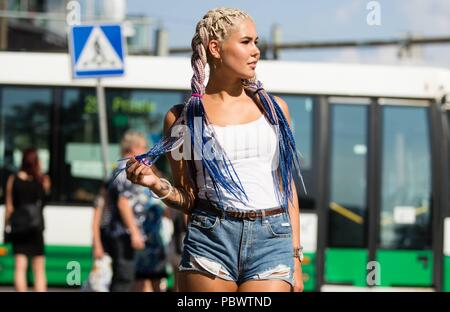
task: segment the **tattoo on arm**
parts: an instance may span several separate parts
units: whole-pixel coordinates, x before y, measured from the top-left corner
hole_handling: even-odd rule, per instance
[[[173,195],[168,197],[168,198],[163,200],[164,204],[165,203],[172,208],[179,210],[183,212],[188,212],[190,209],[190,201],[191,203],[189,192],[183,188],[175,187],[173,189]]]
[[[165,182],[164,184],[161,185],[160,190],[161,192],[165,192],[170,190],[169,184],[168,186]]]

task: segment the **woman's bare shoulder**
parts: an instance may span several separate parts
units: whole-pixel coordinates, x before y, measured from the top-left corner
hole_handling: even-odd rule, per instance
[[[164,128],[165,130],[169,129],[178,118],[181,115],[184,104],[176,104],[169,109],[164,119]]]
[[[291,119],[289,111],[288,104],[281,98],[277,96],[274,96],[275,99],[279,105],[282,110],[285,117],[287,118],[287,119],[289,123]]]
[[[276,100],[280,107],[286,115],[286,112],[288,112],[288,105],[282,98],[278,96],[274,96],[275,100]]]
[[[19,170],[16,175],[19,179],[26,181],[30,179],[29,175],[25,172],[21,170]],[[12,176],[13,178],[15,177],[13,176]]]

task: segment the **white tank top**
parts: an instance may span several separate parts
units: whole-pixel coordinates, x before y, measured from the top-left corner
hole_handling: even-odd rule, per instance
[[[276,129],[262,115],[259,119],[245,124],[235,125],[231,125],[223,127],[214,125],[209,125],[214,128],[220,146],[224,149],[234,168],[248,197],[248,204],[244,205],[231,194],[225,191],[221,187],[221,195],[225,205],[241,209],[262,209],[271,208],[279,206],[276,196],[272,174],[272,170],[276,170],[278,162]],[[203,199],[209,198],[211,200],[218,201],[209,173],[205,172],[206,182],[204,179],[201,160],[194,160],[196,171],[196,179],[199,192],[198,196]],[[207,131],[212,131],[207,127]]]

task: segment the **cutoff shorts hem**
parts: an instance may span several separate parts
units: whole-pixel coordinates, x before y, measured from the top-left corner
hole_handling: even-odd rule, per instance
[[[284,281],[288,283],[291,287],[292,289],[293,285],[293,279],[291,278],[248,278],[243,280],[237,285],[240,285],[246,282],[251,281]]]
[[[261,278],[251,277],[244,279],[240,281],[239,282],[231,277],[229,277],[229,279],[223,277],[218,274],[215,274],[206,270],[207,269],[193,267],[183,266],[186,265],[190,265],[188,264],[183,264],[183,260],[182,262],[178,267],[178,272],[195,272],[209,276],[220,278],[221,280],[230,281],[234,282],[239,286],[248,281],[284,281],[288,283],[291,287],[294,287],[294,283],[293,278]],[[292,276],[293,274],[291,271],[290,275]],[[191,255],[189,253],[189,259]],[[200,255],[196,255],[194,256],[198,256]]]
[[[190,266],[190,261],[191,257],[201,257],[205,258],[206,257],[197,254],[185,252],[182,256],[182,258],[178,267],[178,271],[181,272],[189,271],[193,271],[205,274],[211,276],[217,277],[223,280],[236,282],[236,280],[230,276],[229,275],[229,279],[219,275],[220,274],[215,274],[203,268],[199,268]],[[225,267],[222,262],[216,259],[212,259],[208,258],[208,260],[213,261],[219,264],[223,267]]]
[[[220,278],[221,280],[228,281],[237,282],[231,279],[229,280],[222,277],[218,275],[212,273],[206,270],[201,269],[197,268],[179,267],[178,268],[178,272],[182,273],[183,272],[191,272],[198,273],[212,277]]]

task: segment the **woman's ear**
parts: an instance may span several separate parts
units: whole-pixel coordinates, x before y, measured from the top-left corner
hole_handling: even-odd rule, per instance
[[[211,40],[208,44],[208,49],[211,56],[212,57],[215,59],[220,59],[221,55],[221,49],[220,42],[217,40]]]

